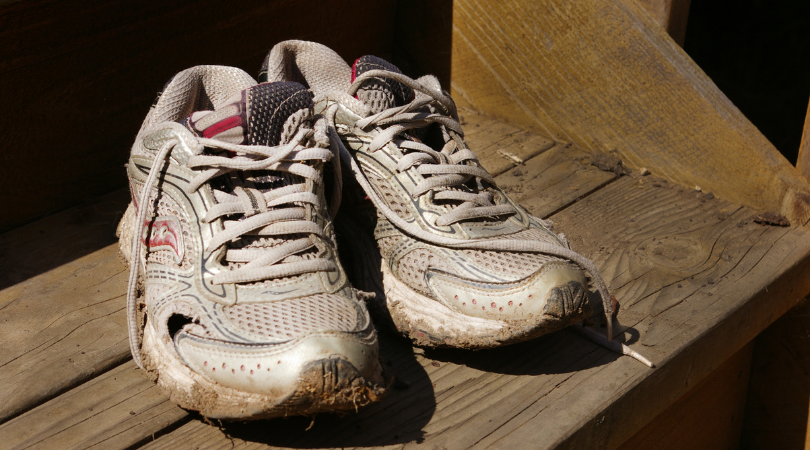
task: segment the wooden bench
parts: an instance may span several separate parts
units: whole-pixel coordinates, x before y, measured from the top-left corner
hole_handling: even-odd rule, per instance
[[[113,232],[129,196],[119,191],[88,205],[70,210],[3,235],[0,242],[6,254],[20,255],[14,260],[4,259],[4,268],[23,277],[45,263],[55,268],[0,291],[0,336],[5,344],[0,355],[0,395],[3,399],[0,441],[10,448],[53,447],[125,448],[149,441],[147,448],[230,448],[231,440],[295,447],[358,447],[423,443],[438,448],[492,447],[499,448],[615,448],[627,441],[643,439],[645,446],[662,435],[636,437],[655,417],[664,414],[708,379],[721,386],[699,400],[712,405],[711,417],[693,410],[678,426],[691,432],[724,423],[723,433],[706,428],[704,434],[721,440],[739,434],[753,337],[805,295],[810,286],[803,274],[810,268],[810,233],[801,227],[783,228],[752,223],[753,210],[672,184],[654,175],[620,175],[591,166],[592,154],[568,143],[559,143],[464,109],[462,115],[469,142],[498,181],[535,215],[551,218],[570,238],[574,248],[593,259],[622,305],[617,318],[628,344],[652,359],[659,366],[655,370],[601,348],[567,329],[528,343],[487,351],[421,350],[394,336],[382,334],[385,367],[398,379],[385,401],[344,417],[320,415],[310,430],[308,417],[215,427],[171,404],[129,359],[123,305],[127,271],[118,258]],[[70,253],[84,255],[63,264]]]
[[[379,19],[362,37],[383,39],[371,49],[414,70],[436,72],[452,85],[469,143],[501,186],[535,215],[552,219],[577,251],[592,259],[621,304],[617,319],[623,342],[656,362],[653,370],[565,330],[526,343],[489,351],[422,350],[393,335],[380,335],[386,369],[397,378],[388,396],[380,403],[342,417],[327,415],[239,424],[211,424],[166,400],[129,358],[124,307],[127,272],[117,255],[115,227],[130,197],[117,178],[121,166],[92,160],[114,142],[120,158],[138,126],[126,122],[145,111],[149,100],[133,93],[122,110],[108,140],[98,135],[85,147],[65,138],[67,148],[91,163],[83,172],[64,175],[65,189],[36,185],[33,196],[49,200],[9,212],[0,239],[0,441],[6,448],[270,448],[281,447],[566,448],[657,449],[733,447],[740,437],[754,338],[810,292],[810,232],[804,227],[809,186],[779,155],[633,0],[585,0],[571,4],[550,1],[489,3],[469,0],[428,5],[424,2],[370,2],[363,19]],[[285,29],[267,33],[256,22],[296,11],[286,2],[269,2],[267,7],[251,3],[230,22],[205,34],[189,24],[184,31],[195,44],[214,43],[245,28],[274,37],[333,38],[344,55],[371,51],[342,37],[330,37],[327,23],[348,15],[339,2],[326,2],[313,18],[317,29],[303,37]],[[0,4],[0,17],[10,18],[6,36],[24,36],[33,28],[21,25],[48,1]],[[58,202],[88,195],[82,177],[111,172],[100,184],[117,190],[31,223],[32,218],[58,209]],[[173,7],[147,22],[111,24],[112,36],[172,24],[172,14],[200,15],[186,7]],[[18,80],[11,72],[50,64],[45,56],[28,60],[18,55],[0,69],[0,80]],[[173,53],[161,46],[110,64],[120,71],[143,64],[154,50],[158,61],[170,61]],[[792,227],[755,224],[752,217],[766,210],[789,216]],[[21,174],[14,172],[4,182],[3,198],[20,205]],[[110,1],[112,12],[99,5],[84,12],[103,19],[124,7]],[[134,90],[160,87],[129,74]],[[101,111],[78,111],[79,119],[104,121]],[[66,124],[54,128],[70,138],[82,137]],[[52,136],[34,136],[36,144],[56,146]],[[206,55],[183,56],[182,64],[223,61],[196,61]],[[257,44],[249,42],[245,53],[260,58]],[[19,145],[25,126],[10,131]],[[453,45],[432,45],[438,34]],[[214,55],[225,55],[225,48],[212,44]],[[139,35],[128,40],[143,46],[145,36]],[[64,148],[40,148],[49,156]],[[80,83],[73,88],[86,93],[93,90]],[[220,12],[220,1],[203,4]],[[393,32],[408,29],[408,40]],[[56,16],[56,28],[69,26]]]

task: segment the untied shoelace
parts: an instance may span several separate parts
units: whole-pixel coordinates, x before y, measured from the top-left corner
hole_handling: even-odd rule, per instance
[[[324,93],[319,97],[328,99],[330,95],[351,98],[343,104],[349,106],[356,102],[353,97],[365,81],[375,78],[388,78],[403,84],[421,94],[405,105],[389,108],[359,120],[354,125],[362,130],[374,126],[383,129],[369,144],[369,152],[374,152],[390,143],[407,151],[398,162],[397,169],[402,172],[416,166],[417,173],[428,176],[418,183],[410,194],[415,198],[430,193],[434,199],[455,200],[461,203],[438,218],[435,225],[442,226],[470,219],[516,213],[515,206],[508,202],[496,204],[491,193],[483,191],[483,182],[495,184],[491,175],[479,166],[476,156],[468,149],[461,147],[463,132],[458,121],[455,104],[449,96],[419,80],[415,80],[403,74],[382,70],[369,70],[356,78],[347,93]],[[632,357],[649,366],[655,367],[649,360],[623,344],[612,341],[613,304],[606,285],[593,263],[583,256],[563,246],[530,240],[506,239],[463,240],[436,235],[402,219],[377,195],[355,160],[336,134],[336,115],[339,107],[336,102],[328,106],[325,115],[330,125],[331,139],[344,163],[350,167],[358,182],[375,205],[390,222],[411,236],[437,245],[460,249],[542,253],[560,257],[574,262],[589,273],[602,301],[606,322],[606,337],[584,326],[575,328],[584,336],[610,349]],[[401,136],[405,131],[424,127],[433,123],[444,125],[450,137],[439,152],[424,144]],[[473,176],[481,192],[467,192],[454,188],[468,182]],[[425,112],[427,106],[432,110],[441,112]],[[353,111],[360,116],[364,115],[362,111]]]

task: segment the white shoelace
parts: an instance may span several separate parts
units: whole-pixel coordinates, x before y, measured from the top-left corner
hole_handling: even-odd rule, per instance
[[[423,144],[411,141],[401,134],[406,130],[423,127],[432,123],[444,125],[448,131],[464,136],[457,118],[455,105],[451,98],[438,90],[402,74],[381,70],[371,70],[356,78],[347,94],[352,97],[365,81],[374,78],[388,78],[399,82],[424,95],[418,95],[408,104],[388,109],[357,121],[357,128],[380,127],[384,129],[369,143],[369,151],[373,152],[392,142],[400,149],[409,150],[399,162],[398,169],[404,171],[416,165],[418,173],[430,176],[416,186],[411,194],[414,198],[432,192],[434,197],[462,201],[456,208],[440,217],[441,223],[446,225],[473,218],[508,214],[516,212],[510,204],[496,205],[488,192],[471,193],[442,189],[455,187],[468,182],[474,177],[479,188],[485,182],[494,184],[492,177],[477,164],[477,159],[471,151],[459,148],[454,136],[438,152]],[[565,247],[537,241],[513,239],[499,239],[463,240],[436,235],[402,219],[379,198],[355,160],[338,137],[331,139],[338,148],[341,158],[352,170],[358,182],[375,205],[390,222],[411,236],[437,245],[461,249],[541,253],[561,257],[574,262],[588,272],[602,300],[606,321],[607,340],[612,341],[613,304],[606,285],[593,263],[588,259]],[[335,103],[326,110],[331,133],[336,133],[336,114],[339,106]],[[443,114],[418,111],[428,105]],[[359,115],[363,116],[361,111],[355,111]],[[331,93],[322,95],[328,97]]]
[[[262,192],[254,188],[237,186],[232,193],[213,190],[216,201],[202,220],[206,223],[233,215],[240,215],[240,220],[223,219],[224,229],[214,235],[204,250],[207,257],[228,243],[246,235],[271,236],[295,234],[308,236],[290,240],[269,248],[226,249],[223,259],[228,262],[245,263],[243,267],[214,274],[213,284],[242,283],[336,269],[332,262],[321,258],[282,262],[285,258],[310,249],[316,245],[311,235],[324,236],[321,226],[308,218],[321,207],[317,194],[306,191],[305,183],[297,183]],[[192,142],[185,142],[194,154],[188,159],[187,166],[192,169],[203,169],[192,180],[188,188],[190,194],[215,178],[236,171],[270,171],[287,172],[320,184],[322,173],[306,162],[336,160],[335,155],[330,148],[306,147],[305,142],[315,139],[315,130],[301,127],[289,143],[277,146],[260,146],[232,144],[213,139],[193,138]],[[158,151],[141,192],[132,245],[127,304],[127,315],[130,346],[134,362],[143,369],[140,354],[141,337],[137,322],[137,281],[142,247],[141,240],[150,212],[149,197],[164,163],[180,138],[174,138],[165,142]],[[225,150],[237,154],[231,157],[204,154],[205,148]],[[160,124],[154,129],[178,128],[178,133],[189,134],[180,124]],[[335,194],[331,207],[333,211],[337,208],[340,198]],[[336,184],[339,192],[340,179],[337,175]]]

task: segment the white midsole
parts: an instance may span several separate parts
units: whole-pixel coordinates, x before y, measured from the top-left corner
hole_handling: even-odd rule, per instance
[[[164,394],[183,407],[200,411],[203,415],[213,418],[249,418],[263,413],[284,400],[292,391],[282,396],[269,396],[265,394],[251,393],[241,391],[217,384],[194,372],[185,365],[174,350],[174,343],[167,334],[164,339],[160,339],[153,326],[147,321],[144,331],[142,354],[147,370],[157,374],[157,383]]]
[[[434,336],[442,336],[465,341],[472,337],[499,335],[507,330],[508,326],[506,322],[498,320],[491,320],[469,316],[454,310],[435,300],[429,298],[415,291],[394,276],[390,271],[384,260],[381,266],[387,306],[398,329],[410,329],[423,331]]]

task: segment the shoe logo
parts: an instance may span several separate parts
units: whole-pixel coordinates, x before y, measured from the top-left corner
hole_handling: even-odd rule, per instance
[[[156,251],[165,250],[173,253],[174,259],[177,264],[181,264],[184,253],[184,245],[181,226],[177,218],[169,216],[159,216],[153,219],[148,219],[144,224],[144,229],[142,237],[142,243],[146,245],[149,251]]]

